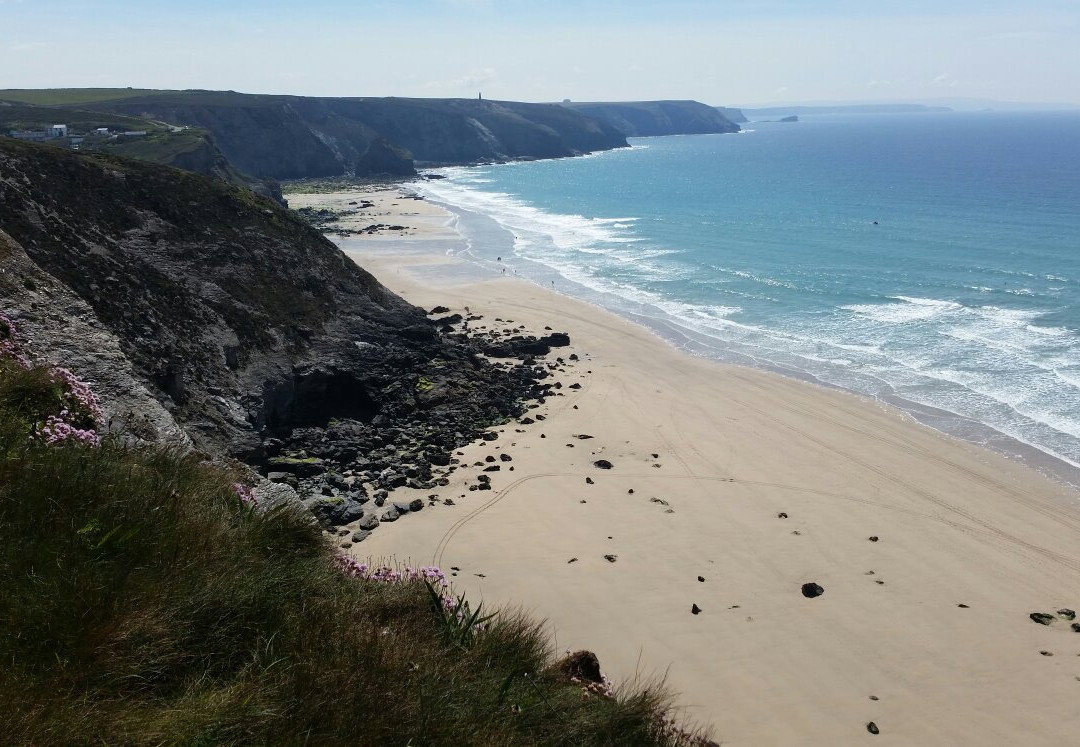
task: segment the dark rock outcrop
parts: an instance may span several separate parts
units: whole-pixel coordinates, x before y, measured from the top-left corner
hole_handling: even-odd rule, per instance
[[[95,383],[118,430],[136,422],[151,440],[168,435],[215,455],[236,457],[294,486],[301,496],[362,502],[343,475],[372,484],[375,494],[404,485],[427,488],[434,478],[432,464],[448,462],[447,453],[479,437],[491,424],[523,415],[526,402],[545,393],[540,366],[495,366],[479,355],[486,343],[458,334],[443,336],[420,310],[394,295],[296,215],[243,189],[179,170],[98,154],[83,154],[0,138],[0,215],[3,307],[31,337],[35,349]],[[320,509],[329,522],[342,520],[329,508]]]

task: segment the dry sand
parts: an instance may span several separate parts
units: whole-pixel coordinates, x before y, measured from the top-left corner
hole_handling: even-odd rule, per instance
[[[455,285],[430,268],[451,258],[418,254],[415,242],[401,241],[402,253],[353,254],[357,261],[393,290],[427,309],[438,304],[483,315],[480,325],[569,331],[574,345],[549,355],[582,357],[557,375],[565,388],[536,411],[547,418],[534,424],[500,426],[498,440],[468,446],[460,460],[467,465],[504,452],[514,459],[492,476],[492,492],[469,492],[480,468],[460,469],[439,496],[453,498],[380,530],[354,549],[355,555],[458,568],[454,587],[489,605],[518,605],[548,620],[561,648],[590,648],[615,680],[665,673],[691,717],[711,724],[713,737],[727,745],[874,744],[1080,744],[1080,636],[1061,618],[1048,627],[1031,622],[1028,613],[1080,607],[1080,496],[1017,462],[939,433],[870,400],[760,371],[691,357],[648,331],[589,305],[510,277]],[[800,588],[810,581],[825,588],[822,597],[805,598]],[[612,462],[611,471],[592,466],[598,458]],[[875,738],[866,729],[871,720],[881,729]]]

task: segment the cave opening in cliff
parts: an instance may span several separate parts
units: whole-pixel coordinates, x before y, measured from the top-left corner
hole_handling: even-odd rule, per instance
[[[295,378],[290,398],[273,408],[269,424],[274,429],[290,429],[300,427],[325,427],[332,419],[343,420],[353,420],[366,423],[374,419],[379,414],[379,406],[367,393],[361,384],[351,375],[319,371]]]

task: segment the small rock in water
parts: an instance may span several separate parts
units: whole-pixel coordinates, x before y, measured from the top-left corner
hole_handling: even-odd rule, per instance
[[[1055,618],[1051,615],[1046,613],[1034,612],[1029,615],[1030,620],[1042,625],[1049,625]]]
[[[825,589],[816,583],[810,582],[802,585],[801,590],[805,598],[815,598],[822,595]]]
[[[881,732],[875,722],[872,721],[867,723],[866,727],[868,732],[874,735],[877,735]]]
[[[1070,621],[1074,620],[1076,617],[1076,613],[1074,610],[1066,608],[1057,610],[1057,614],[1063,618]]]
[[[617,555],[611,554],[605,554],[604,556],[605,560],[606,560],[611,563],[615,563],[617,559]]]
[[[695,603],[692,606],[691,610],[692,614],[696,615],[700,613],[702,611],[700,607]]]

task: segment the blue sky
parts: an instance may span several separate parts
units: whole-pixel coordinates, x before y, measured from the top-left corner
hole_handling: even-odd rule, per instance
[[[868,101],[975,97],[1025,101],[1080,101],[1080,0],[906,0],[743,0],[646,2],[642,0],[321,0],[199,0],[124,2],[117,0],[0,0],[0,87],[113,86],[200,88],[320,95],[470,96],[482,89],[487,97],[525,100],[691,98],[717,104],[836,100]]]

